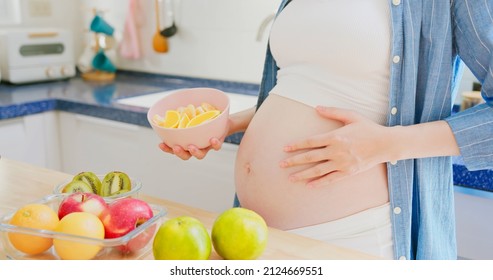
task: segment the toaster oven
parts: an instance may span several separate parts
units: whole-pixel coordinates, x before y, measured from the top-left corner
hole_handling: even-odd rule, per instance
[[[73,77],[76,73],[74,57],[72,35],[68,30],[62,29],[54,29],[11,28],[7,29],[0,29],[0,71],[2,80],[15,84],[43,81],[62,79]]]

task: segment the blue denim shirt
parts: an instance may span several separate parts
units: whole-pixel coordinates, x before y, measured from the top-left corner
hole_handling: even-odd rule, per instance
[[[391,12],[392,40],[389,102],[387,126],[399,125],[403,126],[446,119],[453,132],[468,170],[493,169],[493,0],[389,0]],[[405,160],[387,164],[390,200],[392,209],[391,218],[393,226],[394,250],[396,259],[457,259],[456,246],[452,165],[450,156],[430,158]],[[482,96],[487,102],[451,116],[451,111],[464,62],[482,84]],[[260,106],[276,83],[277,67],[268,46],[257,108]],[[291,0],[282,0],[280,11]],[[395,114],[390,113],[394,106],[397,110]]]

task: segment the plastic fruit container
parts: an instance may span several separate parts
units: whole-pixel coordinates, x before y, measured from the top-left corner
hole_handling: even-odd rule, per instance
[[[220,138],[225,134],[229,117],[229,110],[230,102],[228,96],[223,92],[219,90],[211,88],[188,88],[175,91],[165,96],[152,105],[148,111],[147,116],[148,121],[153,129],[164,143],[171,147],[177,145],[186,150],[189,145],[194,145],[201,149],[210,146],[210,139],[214,137]],[[196,126],[183,128],[166,128],[158,125],[154,122],[153,118],[156,114],[164,117],[167,110],[176,110],[180,107],[185,107],[191,104],[196,107],[200,106],[204,102],[211,104],[221,113],[213,119],[204,122]]]
[[[45,230],[41,230],[15,226],[8,224],[17,209],[11,209],[0,216],[0,237],[3,248],[3,253],[7,259],[48,260],[55,260],[60,259],[53,246],[43,253],[36,255],[28,255],[16,249],[10,242],[8,237],[8,233],[19,233],[56,239],[61,239],[91,245],[98,245],[101,249],[93,259],[100,259],[104,260],[113,259],[119,260],[124,259],[130,260],[145,259],[153,259],[152,254],[152,242],[156,233],[163,221],[167,213],[165,208],[157,205],[149,204],[153,212],[153,217],[145,222],[135,229],[122,237],[110,239],[97,239]],[[60,203],[68,194],[52,194],[31,203],[39,203],[44,204],[50,207],[56,212]]]
[[[108,196],[103,198],[106,202],[110,202],[114,200],[126,197],[138,198],[139,195],[142,187],[142,185],[140,181],[130,177],[131,183],[131,189],[127,192],[119,194]],[[62,191],[65,186],[72,181],[72,178],[66,180],[55,186],[54,190],[54,194],[62,194]],[[102,182],[105,176],[105,174],[98,174],[96,175],[100,180]]]

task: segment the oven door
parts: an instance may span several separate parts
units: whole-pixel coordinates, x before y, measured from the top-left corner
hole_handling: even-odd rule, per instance
[[[7,47],[7,57],[9,61],[9,68],[12,69],[29,67],[44,66],[60,64],[73,63],[73,48],[69,32],[62,31],[47,31],[45,32],[17,32],[8,34],[7,37],[8,42]]]

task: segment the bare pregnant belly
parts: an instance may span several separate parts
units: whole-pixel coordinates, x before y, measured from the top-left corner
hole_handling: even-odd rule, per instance
[[[326,119],[318,115],[313,107],[276,95],[271,94],[264,102],[255,115],[244,135],[237,154],[235,172],[236,191],[242,207],[251,209],[263,216],[269,226],[285,230],[332,221],[385,203],[389,201],[386,170],[385,164],[381,164],[369,170],[333,183],[329,186],[310,189],[304,186],[306,182],[291,183],[288,179],[289,174],[306,168],[313,165],[307,165],[288,168],[279,168],[279,162],[283,159],[294,154],[283,153],[283,145],[313,135],[333,130],[341,126],[339,122]]]

